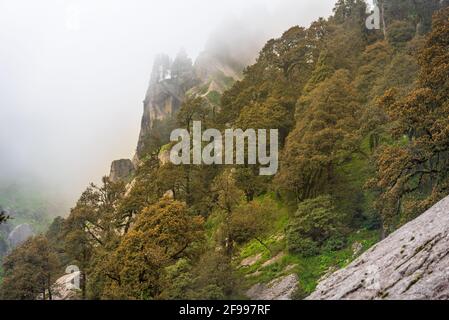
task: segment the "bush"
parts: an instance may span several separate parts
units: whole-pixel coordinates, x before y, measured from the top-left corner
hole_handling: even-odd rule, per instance
[[[309,238],[302,238],[299,234],[295,233],[288,233],[287,238],[287,247],[290,253],[298,254],[304,257],[310,257],[318,255],[321,252],[316,242]]]
[[[330,238],[326,241],[323,247],[324,250],[329,251],[336,251],[344,249],[347,245],[347,240],[344,236],[340,235],[338,235]]]
[[[273,201],[268,199],[261,202],[254,201],[238,206],[231,215],[229,223],[229,235],[237,244],[243,244],[255,238],[262,237],[270,230],[272,218],[276,211],[277,210],[276,205]]]
[[[334,238],[333,243],[329,246],[337,248],[343,245],[342,234],[342,216],[335,209],[332,203],[332,198],[329,196],[321,196],[314,199],[310,199],[303,202],[298,206],[298,209],[292,218],[287,228],[287,245],[290,252],[307,256],[315,255],[319,253],[319,249],[329,238]],[[338,237],[340,240],[336,241]]]
[[[388,42],[392,45],[397,47],[401,46],[412,39],[416,33],[415,27],[411,24],[407,22],[403,21],[395,21],[389,26],[387,31],[388,37]]]

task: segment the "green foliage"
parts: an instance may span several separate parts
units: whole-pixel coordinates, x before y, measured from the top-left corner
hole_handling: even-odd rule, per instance
[[[449,124],[447,116],[448,112],[449,85],[447,81],[449,52],[448,48],[449,22],[448,24],[449,7],[435,15],[433,30],[427,37],[425,46],[420,55],[419,62],[421,69],[417,88],[408,93],[405,97],[400,97],[391,92],[387,92],[384,97],[385,107],[392,121],[391,132],[396,141],[396,145],[384,146],[376,153],[375,161],[377,172],[376,177],[369,182],[369,186],[379,194],[377,208],[381,214],[385,234],[392,232],[400,225],[412,219],[448,193],[449,180],[447,175],[449,164],[447,154],[449,150],[448,128]],[[400,143],[405,136],[409,140],[405,143]]]
[[[388,37],[387,38],[389,42],[392,46],[399,47],[403,45],[414,38],[416,32],[415,28],[412,24],[405,21],[395,21],[389,25],[387,29],[387,33]]]
[[[330,78],[324,81],[308,94],[299,100],[297,109],[298,119],[295,129],[288,136],[282,157],[281,170],[277,177],[277,182],[283,190],[294,195],[297,202],[329,192],[329,188],[336,182],[336,168],[358,150],[360,142],[360,137],[357,131],[358,125],[358,115],[359,107],[356,93],[350,81],[349,71],[339,70]]]
[[[32,300],[37,299],[38,295],[41,295],[41,299],[52,299],[52,287],[56,279],[55,277],[59,270],[59,263],[57,255],[53,250],[44,236],[39,236],[30,239],[20,246],[14,249],[3,261],[4,273],[4,278],[2,284],[2,298],[10,300]]]
[[[332,203],[332,198],[329,196],[321,196],[314,199],[306,200],[298,205],[298,209],[292,218],[287,228],[287,247],[289,252],[306,256],[313,256],[319,253],[319,248],[329,239],[334,243],[327,243],[328,246],[336,245],[337,238],[341,241],[341,235],[343,231],[341,214],[337,213]]]
[[[34,299],[41,293],[47,293],[50,284],[61,271],[55,266],[77,264],[82,270],[82,299],[242,299],[244,290],[257,283],[267,283],[276,278],[292,273],[298,273],[299,283],[295,298],[304,298],[314,290],[319,279],[325,274],[348,264],[357,256],[352,247],[355,243],[365,250],[379,240],[379,227],[384,228],[382,236],[414,217],[449,192],[448,73],[448,8],[435,15],[432,32],[425,37],[420,35],[429,30],[431,13],[447,2],[416,0],[380,0],[385,33],[365,29],[366,3],[360,0],[338,0],[332,17],[313,22],[309,28],[292,27],[279,38],[268,41],[261,51],[256,63],[246,68],[240,81],[235,82],[220,72],[212,76],[208,83],[190,90],[178,113],[162,120],[155,120],[151,132],[141,140],[144,150],[137,150],[141,162],[135,175],[126,187],[124,182],[114,183],[105,178],[101,186],[90,185],[66,218],[56,218],[45,235],[28,241],[5,258],[3,293],[14,298]],[[280,171],[276,177],[259,177],[257,166],[177,166],[158,160],[170,149],[169,134],[173,128],[181,127],[189,130],[195,120],[201,120],[204,128],[252,128],[279,129],[281,150]],[[192,88],[192,62],[181,52],[172,65],[172,77],[188,89]],[[240,266],[241,259],[257,256],[259,260],[250,266]],[[217,90],[228,86],[233,86],[221,95]],[[168,63],[167,57],[160,56],[161,65]],[[56,264],[44,265],[55,257]]]
[[[138,217],[133,227],[120,241],[119,245],[109,258],[105,267],[107,276],[110,280],[104,290],[103,297],[112,298],[155,299],[160,297],[165,286],[164,281],[164,268],[181,258],[191,256],[190,246],[201,239],[203,219],[197,216],[190,216],[184,203],[164,198],[156,204],[145,209]]]
[[[270,230],[270,222],[274,216],[276,208],[276,205],[271,200],[266,200],[262,202],[256,202],[256,201],[241,205],[233,211],[230,217],[229,228],[229,232],[228,236],[235,240],[239,244],[245,243],[253,239],[258,239],[263,238],[266,233]]]

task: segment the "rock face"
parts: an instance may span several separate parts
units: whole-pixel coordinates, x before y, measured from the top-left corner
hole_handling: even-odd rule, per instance
[[[182,50],[173,62],[167,55],[161,54],[155,59],[149,85],[144,102],[144,110],[141,123],[141,130],[138,143],[136,157],[140,158],[145,150],[146,144],[146,140],[156,122],[168,118],[179,110],[187,92],[189,90],[199,82],[195,74],[192,62]]]
[[[296,274],[291,274],[286,276],[275,279],[267,284],[257,284],[250,288],[245,294],[252,300],[291,300],[293,294],[296,289],[298,282],[298,278]]]
[[[151,142],[147,139],[153,131],[158,132],[157,137],[168,135],[170,133],[165,130],[172,125],[169,121],[177,112],[181,107],[187,95],[191,95],[202,96],[212,104],[218,95],[231,86],[234,81],[240,78],[243,67],[238,66],[236,62],[231,63],[224,58],[206,50],[199,56],[194,64],[188,57],[185,52],[181,51],[173,61],[166,55],[161,54],[155,60],[148,89],[143,103],[144,109],[141,124],[141,129],[134,162],[137,165]]]
[[[407,224],[363,254],[347,267],[335,273],[319,284],[315,292],[306,299],[312,300],[359,299],[387,299],[398,300],[449,299],[449,197],[447,197],[413,221]]]
[[[75,288],[75,283],[80,281],[81,274],[80,270],[72,273],[65,275],[58,279],[53,287],[53,300],[73,300],[77,298],[77,291],[80,291]]]
[[[262,254],[260,253],[253,256],[248,257],[241,261],[240,266],[243,267],[248,267],[253,265],[259,261],[262,257]]]
[[[9,245],[12,249],[15,248],[24,242],[29,238],[35,235],[34,234],[34,233],[31,226],[28,224],[22,224],[17,226],[11,231],[11,232],[8,237],[8,241]]]
[[[52,287],[52,300],[78,300],[80,291],[79,287],[81,276],[81,271],[73,271],[75,272],[65,274],[56,280]],[[40,294],[37,296],[37,300],[43,300],[43,296],[44,295]],[[46,298],[48,299],[49,295],[48,291],[46,291]]]
[[[128,159],[124,159],[120,160],[112,161],[110,173],[109,177],[112,182],[117,182],[122,180],[128,178],[134,173],[135,169],[134,165],[132,161]]]

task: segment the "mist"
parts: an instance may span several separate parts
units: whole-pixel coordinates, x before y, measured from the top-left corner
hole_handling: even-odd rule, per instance
[[[37,186],[53,197],[67,200],[68,206],[72,205],[89,182],[99,182],[102,176],[108,175],[111,160],[132,157],[135,151],[140,125],[143,98],[147,88],[154,57],[161,52],[174,55],[183,47],[193,59],[205,48],[212,50],[228,50],[250,63],[266,41],[279,35],[293,25],[307,26],[319,17],[328,17],[336,0],[237,0],[217,1],[195,0],[166,0],[162,1],[116,0],[0,0],[0,186],[15,183]]]

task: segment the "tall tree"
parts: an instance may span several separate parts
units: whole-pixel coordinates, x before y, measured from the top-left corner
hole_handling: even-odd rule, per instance
[[[52,288],[58,274],[59,267],[59,263],[57,255],[49,244],[47,240],[44,236],[39,236],[30,239],[20,246],[14,249],[5,259],[3,264],[4,268],[4,276],[2,288],[3,299],[22,300],[34,300],[40,298],[46,300],[53,300],[53,294]]]
[[[449,72],[449,18],[449,7],[437,13],[434,18],[432,32],[427,36],[426,45],[419,58],[421,70],[418,87],[402,99],[391,97],[385,107],[394,123],[392,131],[398,142],[394,145],[385,147],[378,154],[376,158],[377,170],[377,177],[369,184],[380,192],[378,207],[382,216],[385,233],[389,233],[399,225],[408,221],[431,205],[449,191],[449,177],[447,173],[449,168],[449,120],[447,116],[449,111],[449,82],[447,76]]]
[[[190,216],[184,203],[165,198],[154,205],[147,208],[139,215],[133,228],[124,236],[116,250],[111,255],[105,268],[106,274],[110,281],[105,293],[105,297],[122,297],[138,299],[154,299],[159,297],[163,290],[163,268],[190,254],[189,250],[192,244],[201,239],[203,219],[198,216]]]
[[[284,190],[293,193],[297,202],[309,198],[313,198],[326,191],[326,187],[332,186],[333,181],[335,182],[337,166],[343,163],[353,153],[359,150],[360,138],[357,133],[358,125],[358,114],[359,108],[357,95],[351,84],[349,72],[342,70],[336,72],[333,76],[316,87],[309,95],[305,96],[299,101],[297,113],[298,119],[295,128],[288,137],[281,160],[281,169],[277,177],[277,181]]]

